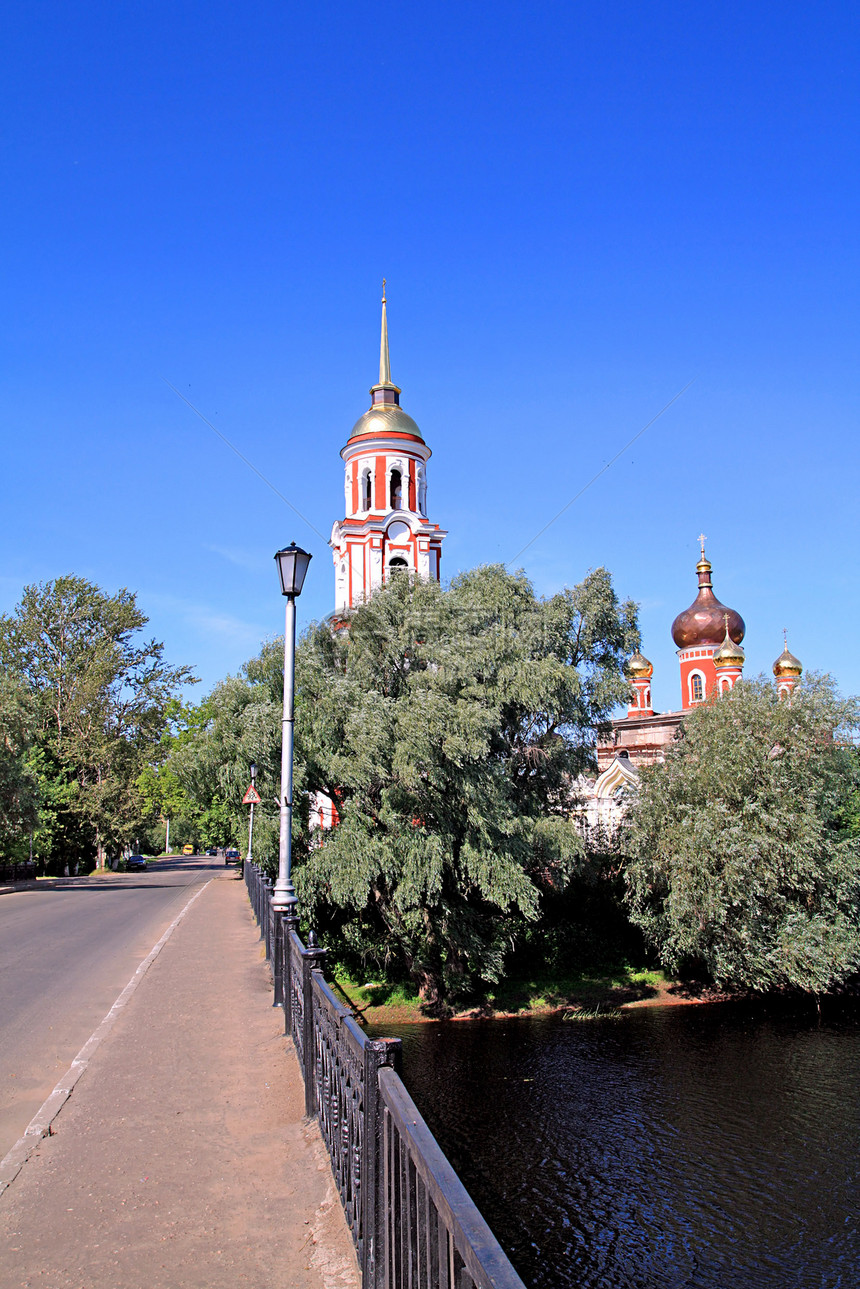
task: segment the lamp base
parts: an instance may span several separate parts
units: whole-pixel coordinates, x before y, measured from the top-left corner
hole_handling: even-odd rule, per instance
[[[287,878],[283,883],[279,877],[273,891],[272,906],[276,912],[295,915],[298,905],[298,901],[292,881]]]

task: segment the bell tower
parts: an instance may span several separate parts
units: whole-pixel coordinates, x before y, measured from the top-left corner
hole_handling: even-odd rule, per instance
[[[339,614],[359,605],[391,577],[403,572],[439,581],[442,542],[447,533],[427,518],[426,466],[431,454],[414,420],[400,408],[401,389],[391,381],[385,286],[383,279],[379,380],[370,390],[371,406],[357,421],[341,454],[345,465],[344,487],[345,517],[333,525],[330,541],[335,569],[335,611]]]

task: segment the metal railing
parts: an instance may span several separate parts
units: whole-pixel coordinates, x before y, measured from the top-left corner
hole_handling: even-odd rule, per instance
[[[37,864],[31,860],[18,863],[0,863],[0,883],[30,880],[36,877],[37,871]]]
[[[323,975],[326,952],[310,933],[306,947],[297,934],[297,919],[277,915],[272,908],[272,884],[255,864],[245,862],[244,876],[274,975],[274,1004],[285,1006],[285,1032],[292,1038],[304,1079],[306,1116],[317,1117],[361,1267],[363,1289],[525,1289],[522,1282],[428,1128],[400,1078],[401,1040],[367,1038],[348,1008],[338,1000]]]

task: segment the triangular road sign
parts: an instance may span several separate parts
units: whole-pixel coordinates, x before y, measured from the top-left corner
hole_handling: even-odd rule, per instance
[[[251,805],[261,805],[262,799],[254,786],[250,785],[243,799],[242,804]]]

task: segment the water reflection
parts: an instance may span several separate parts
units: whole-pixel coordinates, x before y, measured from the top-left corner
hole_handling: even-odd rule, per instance
[[[528,1285],[537,1289],[582,1286],[591,1289],[855,1289],[860,1283],[858,1152],[860,1137],[860,1024],[849,1022],[822,1026],[735,1009],[694,1007],[632,1011],[618,1020],[572,1023],[554,1018],[385,1028],[403,1039],[406,1082],[426,1119]]]

